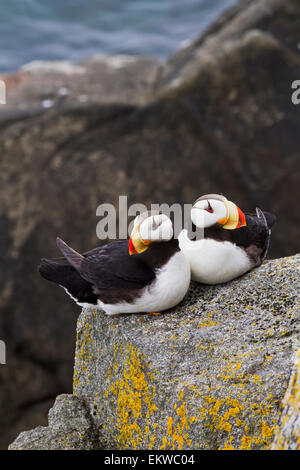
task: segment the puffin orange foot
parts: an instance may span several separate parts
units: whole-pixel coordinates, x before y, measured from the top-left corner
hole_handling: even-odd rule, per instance
[[[146,312],[151,315],[159,316],[161,314],[158,312]]]
[[[110,315],[110,317],[118,317],[124,315],[121,313],[118,313]]]

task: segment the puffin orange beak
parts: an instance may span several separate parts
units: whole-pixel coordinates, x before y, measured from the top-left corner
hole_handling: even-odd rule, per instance
[[[246,218],[244,213],[240,210],[238,206],[236,206],[238,211],[239,217],[239,219],[238,224],[236,228],[239,228],[247,226]]]
[[[132,238],[130,238],[129,243],[129,255],[131,255],[138,254],[138,252],[135,248],[133,243]]]
[[[224,203],[227,209],[227,216],[226,218],[219,221],[219,222],[223,227],[225,229],[230,230],[234,230],[238,228],[245,227],[247,224],[245,214],[241,211],[237,205],[230,201],[226,200],[225,199]]]
[[[151,240],[143,240],[140,235],[139,231],[139,227],[135,227],[132,232],[129,242],[129,255],[132,255],[141,253],[147,250],[148,246],[151,242]]]

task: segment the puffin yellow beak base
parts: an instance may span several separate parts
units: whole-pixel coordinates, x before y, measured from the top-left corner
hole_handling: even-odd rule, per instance
[[[233,202],[226,200],[225,199],[224,203],[227,209],[227,216],[225,219],[221,219],[219,222],[223,227],[225,229],[229,230],[233,230],[239,228],[244,227],[247,225],[246,218],[244,214]]]
[[[132,255],[141,253],[147,250],[151,240],[143,240],[140,235],[139,228],[139,226],[135,226],[133,230],[129,241],[129,254]]]

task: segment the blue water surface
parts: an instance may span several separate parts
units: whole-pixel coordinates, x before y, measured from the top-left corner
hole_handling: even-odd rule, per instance
[[[0,73],[15,70],[25,63],[34,60],[68,60],[77,62],[96,53],[119,54],[140,54],[149,55],[164,59],[171,55],[184,41],[194,39],[226,8],[236,3],[236,0],[5,0],[1,2],[0,27]]]

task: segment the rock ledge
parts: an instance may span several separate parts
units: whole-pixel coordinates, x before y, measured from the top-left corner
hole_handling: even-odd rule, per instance
[[[299,270],[300,254],[292,257],[265,262],[263,266],[226,285],[212,286],[192,285],[185,299],[177,308],[158,317],[140,314],[109,318],[101,312],[85,309],[78,319],[74,382],[74,397],[66,400],[74,406],[71,419],[66,417],[65,408],[70,415],[68,407],[63,406],[60,415],[57,401],[49,417],[50,431],[40,428],[22,434],[9,448],[56,448],[61,445],[67,448],[150,449],[269,449],[275,440],[285,447],[299,448],[299,397],[295,394],[294,361],[300,344],[299,339]],[[293,407],[286,409],[290,402],[287,393],[291,393],[294,398]],[[293,423],[292,433],[286,432],[287,420]],[[284,397],[284,414],[282,418],[280,405]],[[83,410],[82,403],[89,409],[89,418]],[[283,427],[284,438],[277,437],[281,432],[279,425]],[[61,440],[62,431],[69,439]],[[79,414],[75,421],[76,409]]]

